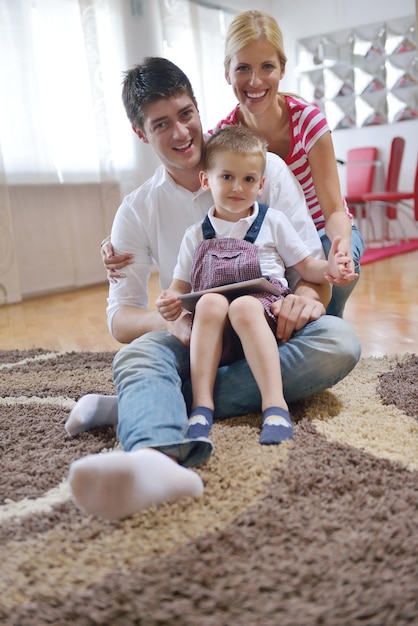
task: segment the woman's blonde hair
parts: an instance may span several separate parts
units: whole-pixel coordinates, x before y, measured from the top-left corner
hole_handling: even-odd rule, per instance
[[[249,10],[237,14],[232,21],[228,29],[225,42],[224,68],[228,72],[232,56],[245,46],[257,40],[266,40],[276,49],[282,70],[284,72],[287,59],[284,49],[283,38],[282,32],[276,20],[269,14],[256,10]]]

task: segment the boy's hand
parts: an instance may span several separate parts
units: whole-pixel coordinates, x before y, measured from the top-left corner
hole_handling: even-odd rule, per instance
[[[159,297],[156,301],[156,307],[158,311],[166,321],[172,322],[176,320],[180,315],[182,311],[182,303],[178,296],[167,291],[163,291]]]

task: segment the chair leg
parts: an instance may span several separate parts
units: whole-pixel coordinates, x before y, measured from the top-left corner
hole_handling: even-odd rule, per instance
[[[369,230],[370,230],[371,238],[369,239],[365,239],[365,241],[374,241],[376,238],[375,230],[371,212],[370,207],[367,203],[364,207],[364,219],[366,223],[367,227],[367,235],[369,234]]]

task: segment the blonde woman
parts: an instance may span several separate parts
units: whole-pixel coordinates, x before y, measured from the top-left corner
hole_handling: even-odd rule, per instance
[[[277,22],[271,15],[255,10],[249,10],[236,15],[228,30],[225,45],[225,76],[238,101],[238,105],[227,117],[218,123],[215,130],[230,125],[244,125],[267,141],[269,151],[276,153],[284,160],[302,186],[310,213],[319,234],[326,256],[328,256],[332,240],[340,236],[339,252],[350,259],[347,269],[349,274],[359,272],[359,262],[364,250],[364,242],[352,219],[341,191],[331,133],[326,120],[316,105],[308,103],[298,96],[280,92],[279,85],[284,75],[287,60],[284,50],[282,33]],[[343,280],[334,281],[332,298],[326,313],[342,317],[345,304],[357,281],[347,283]]]

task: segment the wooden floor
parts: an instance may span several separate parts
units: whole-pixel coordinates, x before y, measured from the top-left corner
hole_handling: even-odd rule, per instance
[[[361,342],[363,357],[391,353],[418,352],[418,251],[366,265],[362,270],[362,276],[347,305],[345,319],[354,326]],[[107,283],[95,287],[26,300],[22,303],[0,307],[0,349],[5,350],[35,348],[39,347],[54,350],[117,350],[121,345],[111,337],[106,324],[106,313]],[[150,302],[154,302],[159,293],[158,278],[154,275],[150,289]]]

